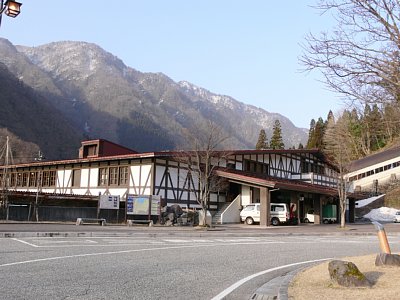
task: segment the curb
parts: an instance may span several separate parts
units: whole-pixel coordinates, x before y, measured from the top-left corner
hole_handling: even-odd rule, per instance
[[[363,236],[376,236],[376,232],[341,232],[319,233],[282,233],[276,232],[272,233],[248,232],[216,231],[210,230],[204,231],[196,230],[192,231],[187,230],[183,231],[158,231],[152,230],[150,231],[133,229],[135,230],[123,231],[46,231],[16,231],[0,232],[0,238],[34,237],[132,237],[145,236],[154,238],[159,237],[185,236],[186,237],[267,237],[290,236],[299,236],[330,237]],[[395,237],[399,237],[400,233],[387,233],[387,236]]]
[[[288,288],[294,277],[301,271],[308,267],[302,267],[295,270],[286,273],[286,274],[276,277],[257,289],[255,293],[249,298],[252,300],[267,300],[271,299],[282,300],[288,300]]]

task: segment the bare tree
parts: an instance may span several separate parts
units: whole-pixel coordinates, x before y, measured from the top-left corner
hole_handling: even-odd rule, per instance
[[[308,71],[317,69],[323,74],[325,81],[329,88],[343,95],[350,100],[363,103],[394,103],[400,101],[400,2],[396,0],[320,0],[316,7],[324,14],[332,14],[336,21],[336,25],[330,33],[324,32],[318,35],[310,33],[306,38],[306,42],[304,46],[305,52],[300,59]]]
[[[354,158],[354,150],[351,148],[355,147],[353,136],[350,134],[349,125],[349,118],[342,117],[336,122],[332,120],[328,122],[324,138],[324,149],[327,154],[334,162],[338,166],[337,186],[340,208],[340,224],[341,228],[345,228],[345,216],[347,196],[349,188],[349,185],[344,175],[348,172],[348,167],[350,163]]]
[[[226,182],[223,178],[218,177],[215,173],[215,169],[221,165],[225,165],[230,152],[219,149],[221,146],[229,137],[223,136],[221,130],[215,123],[211,122],[207,125],[206,136],[195,135],[191,134],[189,137],[194,150],[180,151],[175,159],[187,165],[188,171],[194,182],[195,182],[199,185],[192,188],[197,196],[197,201],[201,207],[202,213],[202,219],[200,223],[206,226],[206,221],[207,211],[209,208],[210,194],[223,188]]]

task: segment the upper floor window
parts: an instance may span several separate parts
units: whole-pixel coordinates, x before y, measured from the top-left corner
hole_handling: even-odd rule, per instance
[[[110,185],[117,185],[118,183],[118,167],[110,167],[109,170],[109,179]]]
[[[96,156],[97,154],[97,147],[98,149],[97,145],[87,145],[85,146],[84,147],[84,151],[83,149],[84,153],[84,157]]]
[[[36,187],[37,185],[37,172],[30,172],[29,177],[29,186],[32,187]]]
[[[56,184],[56,171],[43,171],[42,174],[42,186],[46,187],[55,186]]]
[[[128,185],[129,181],[128,173],[128,166],[123,166],[119,167],[99,168],[99,186],[116,185]]]
[[[108,183],[108,168],[100,168],[99,171],[99,186],[106,186]]]
[[[244,171],[252,172],[260,174],[268,174],[269,171],[268,164],[267,164],[260,162],[248,160],[245,160],[244,163]]]
[[[128,168],[127,166],[123,167],[120,167],[119,182],[120,185],[127,185],[129,181]]]

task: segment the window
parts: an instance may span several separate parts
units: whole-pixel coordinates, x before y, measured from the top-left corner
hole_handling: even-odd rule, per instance
[[[119,184],[122,185],[128,185],[129,179],[128,167],[127,166],[125,167],[120,167],[119,173],[120,172],[119,177],[120,181],[119,179]]]
[[[56,184],[56,171],[49,171],[49,186],[55,186]]]
[[[260,174],[268,174],[269,172],[269,165],[261,162],[252,161],[248,160],[245,160],[244,163],[244,171],[253,172]]]
[[[281,205],[271,205],[271,211],[279,212],[280,211],[285,211],[285,208]]]
[[[110,185],[117,185],[118,183],[118,167],[110,167],[109,170],[109,181]]]
[[[42,178],[42,186],[49,186],[49,172],[47,171],[43,171]]]
[[[96,156],[97,154],[97,145],[86,145],[88,146],[84,146],[84,158],[92,156]]]
[[[254,205],[248,205],[242,210],[245,211],[253,211],[254,209]]]
[[[16,182],[16,173],[11,173],[10,176],[11,174],[10,178],[11,176],[10,181],[10,186],[13,187],[15,186]]]
[[[128,166],[124,166],[122,167],[118,167],[100,168],[99,171],[99,186],[116,185],[128,185],[129,181],[129,171]]]
[[[100,168],[99,171],[99,186],[106,186],[108,183],[108,168]]]
[[[30,172],[29,179],[29,186],[32,187],[36,187],[37,185],[37,172]]]
[[[22,186],[22,173],[17,173],[16,182],[16,186]]]
[[[41,185],[45,187],[54,186],[56,185],[56,171],[43,171],[42,174],[42,180]],[[39,179],[40,181],[40,178]]]
[[[28,172],[24,172],[23,174],[22,172],[22,186],[25,186],[23,187],[27,186],[28,180],[28,174],[29,174]]]

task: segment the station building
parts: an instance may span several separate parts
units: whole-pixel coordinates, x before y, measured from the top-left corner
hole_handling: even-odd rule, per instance
[[[140,153],[105,140],[97,139],[82,142],[77,159],[53,161],[39,161],[31,163],[2,167],[1,174],[2,183],[8,182],[8,192],[17,196],[9,202],[17,205],[35,196],[47,197],[48,204],[53,201],[59,205],[80,206],[91,201],[96,201],[100,195],[120,195],[123,210],[128,195],[158,195],[169,205],[177,204],[184,208],[193,209],[199,208],[199,180],[189,171],[188,162],[194,151],[165,151]],[[214,159],[215,175],[226,182],[223,186],[211,191],[209,208],[213,215],[215,223],[231,223],[240,221],[239,214],[240,208],[251,203],[260,202],[261,211],[260,226],[269,226],[267,206],[271,203],[286,203],[293,208],[298,220],[302,220],[309,209],[314,209],[315,223],[321,223],[322,206],[335,203],[339,209],[336,186],[337,170],[319,150],[294,149],[286,150],[239,150],[212,152],[220,159]]]
[[[375,195],[379,193],[380,188],[397,181],[400,179],[400,147],[398,146],[381,152],[373,154],[359,160],[352,162],[350,166],[349,171],[346,177],[349,183],[349,193],[362,193]]]

